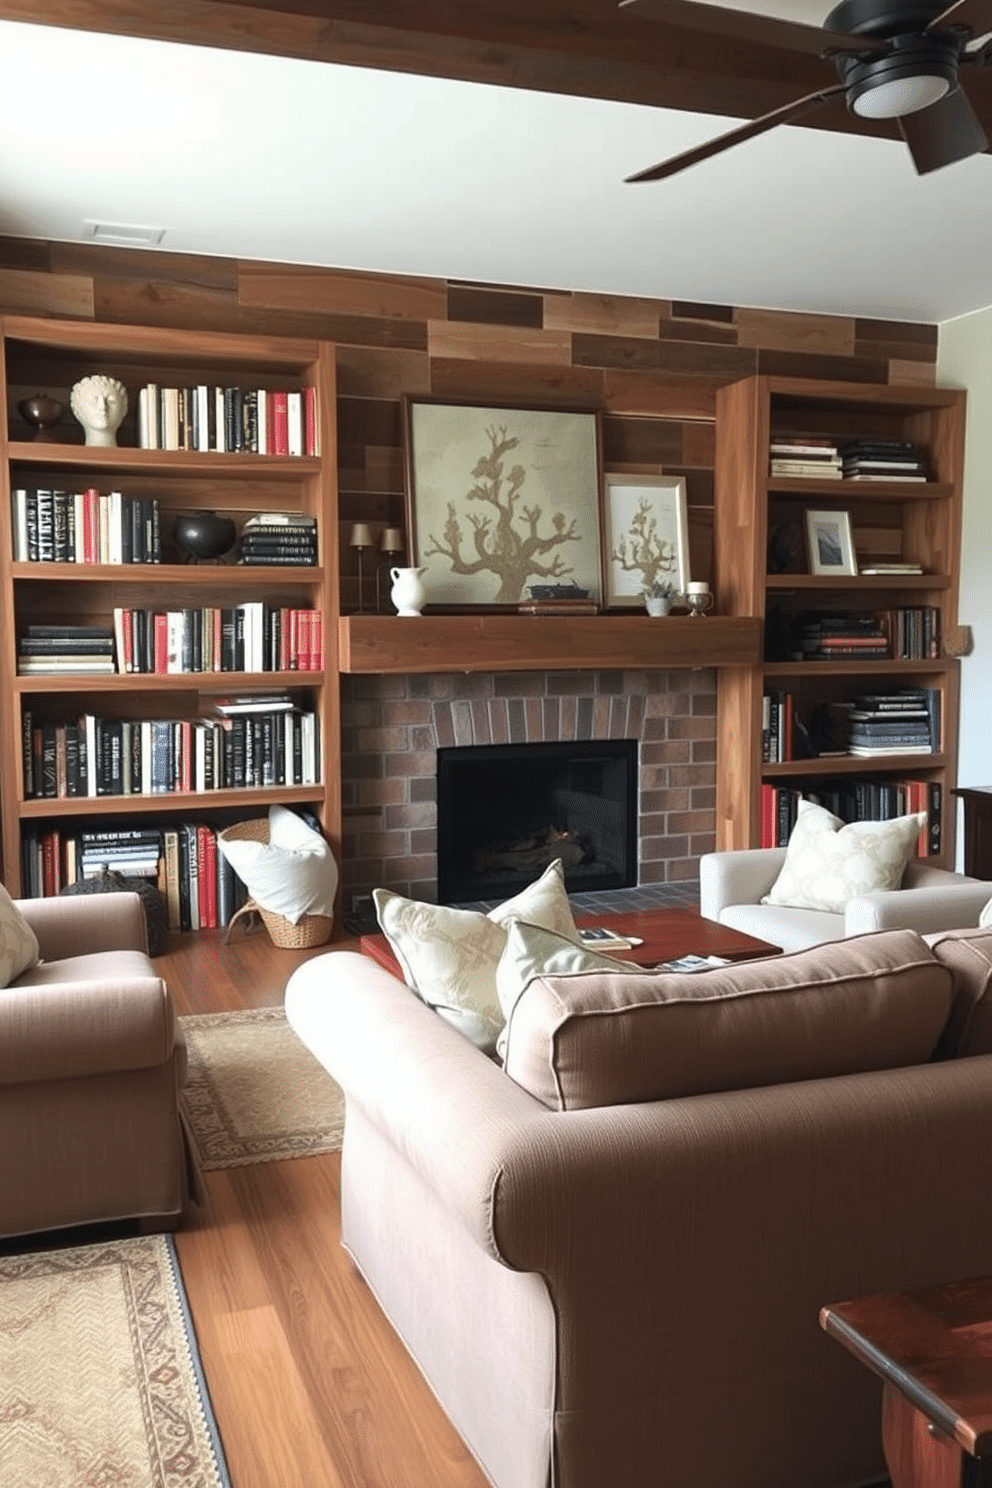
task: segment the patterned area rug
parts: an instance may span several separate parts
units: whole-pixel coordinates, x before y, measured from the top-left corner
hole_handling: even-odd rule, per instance
[[[282,1008],[266,1008],[229,1013],[184,1016],[179,1020],[189,1048],[189,1074],[184,1093],[185,1107],[204,1170],[309,1156],[341,1148],[345,1104],[341,1090],[288,1025]]]
[[[0,1483],[25,1488],[231,1488],[201,1370],[171,1238],[153,1236],[0,1259]]]

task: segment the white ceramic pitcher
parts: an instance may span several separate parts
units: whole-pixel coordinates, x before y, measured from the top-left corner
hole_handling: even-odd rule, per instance
[[[423,575],[427,572],[425,567],[392,567],[389,572],[392,581],[391,598],[399,616],[420,615],[426,600],[426,591],[423,581]]]

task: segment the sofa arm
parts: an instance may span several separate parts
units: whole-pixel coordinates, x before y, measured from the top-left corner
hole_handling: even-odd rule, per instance
[[[119,1071],[156,1067],[167,1063],[182,1035],[177,1034],[174,1006],[163,979],[151,976],[8,987],[0,998],[0,1086],[85,1077]]]
[[[41,960],[52,961],[93,953],[116,950],[148,950],[147,923],[141,897],[133,891],[88,895],[71,895],[17,900],[16,905],[38,938]]]
[[[851,936],[885,929],[910,928],[921,934],[978,926],[980,913],[992,894],[992,885],[978,880],[957,879],[947,886],[908,888],[874,892],[848,900],[844,915],[844,935]]]
[[[506,1076],[499,1067],[429,1008],[408,987],[367,957],[350,951],[332,951],[303,964],[290,977],[284,994],[288,1023],[346,1093],[346,1111],[356,1104],[425,1180],[448,1211],[460,1216],[478,1244],[498,1259],[489,1224],[491,1194],[507,1153],[536,1126],[555,1118],[551,1112]]]
[[[702,856],[699,863],[700,911],[704,918],[719,920],[721,911],[730,905],[757,904],[773,885],[785,860],[786,852],[784,848],[756,849],[710,853]]]

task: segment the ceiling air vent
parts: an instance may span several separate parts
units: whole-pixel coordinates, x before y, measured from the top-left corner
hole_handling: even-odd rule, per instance
[[[120,245],[143,246],[152,246],[160,244],[167,229],[130,224],[84,221],[83,235],[98,242],[105,242]]]

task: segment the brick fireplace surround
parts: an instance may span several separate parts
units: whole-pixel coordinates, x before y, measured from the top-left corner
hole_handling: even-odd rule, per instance
[[[436,899],[436,749],[440,747],[636,737],[640,744],[638,882],[643,885],[680,884],[697,879],[699,855],[714,848],[716,676],[712,669],[533,672],[342,677],[343,903],[347,912],[379,885],[431,903]]]

